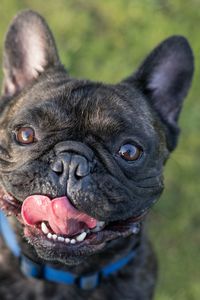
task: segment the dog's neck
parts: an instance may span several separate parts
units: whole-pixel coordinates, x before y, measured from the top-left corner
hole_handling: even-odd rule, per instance
[[[58,283],[73,284],[84,290],[93,289],[100,285],[103,278],[107,278],[114,274],[129,264],[132,260],[137,258],[139,253],[141,236],[141,231],[136,238],[130,237],[126,239],[116,240],[107,245],[105,250],[98,254],[92,256],[77,265],[76,264],[67,266],[61,263],[52,263],[41,260],[35,252],[34,248],[24,241],[23,236],[20,232],[22,228],[17,228],[18,223],[12,218],[9,223],[5,215],[0,211],[0,232],[8,247],[14,255],[18,257],[20,263],[19,267],[24,274],[29,277],[40,278],[49,281]]]

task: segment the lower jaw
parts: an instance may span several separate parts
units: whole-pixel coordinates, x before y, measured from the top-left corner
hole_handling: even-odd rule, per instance
[[[72,244],[67,244],[63,242],[60,242],[57,240],[50,239],[41,231],[40,226],[28,226],[24,225],[20,212],[19,204],[14,201],[10,201],[9,195],[5,195],[7,196],[6,200],[0,201],[0,208],[4,210],[7,215],[11,215],[15,216],[22,225],[24,229],[24,236],[28,241],[35,249],[38,252],[39,256],[46,260],[52,260],[65,261],[67,258],[72,257],[83,258],[88,256],[99,252],[105,248],[106,244],[114,240],[125,238],[131,235],[137,235],[140,230],[141,223],[144,217],[144,215],[137,218],[131,219],[124,221],[114,222],[108,225],[102,230],[95,233],[91,231],[83,241],[78,243]]]
[[[84,241],[74,244],[69,243],[61,242],[57,240],[49,239],[39,228],[35,227],[29,227],[25,226],[24,231],[25,237],[35,249],[39,255],[41,257],[46,260],[55,260],[59,261],[66,262],[71,258],[85,258],[91,255],[96,254],[104,249],[107,244],[114,240],[125,238],[131,235],[136,237],[140,230],[141,225],[141,221],[137,221],[131,225],[122,227],[117,229],[105,228],[99,232],[93,233],[89,233]]]

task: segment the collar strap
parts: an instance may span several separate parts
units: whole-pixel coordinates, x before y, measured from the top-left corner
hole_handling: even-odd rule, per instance
[[[137,249],[133,250],[123,257],[113,263],[109,264],[98,271],[80,276],[78,276],[70,272],[64,271],[51,267],[47,264],[40,264],[36,263],[22,253],[17,241],[16,236],[3,212],[0,209],[0,234],[3,238],[6,244],[13,254],[14,256],[18,257],[20,266],[22,272],[25,276],[30,277],[46,280],[52,282],[66,284],[70,285],[75,284],[81,289],[86,290],[93,289],[98,286],[103,278],[107,278],[111,275],[116,273],[117,271],[121,269],[134,259],[137,253]]]

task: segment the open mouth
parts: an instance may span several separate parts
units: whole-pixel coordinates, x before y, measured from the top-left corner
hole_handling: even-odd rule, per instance
[[[118,238],[126,237],[132,234],[138,234],[140,230],[141,222],[144,216],[144,214],[140,216],[118,221],[108,222],[98,220],[76,209],[65,196],[59,198],[51,199],[43,195],[33,195],[26,198],[22,203],[7,193],[2,193],[0,196],[0,208],[4,210],[6,214],[15,215],[24,228],[24,236],[29,240],[32,245],[39,245],[39,248],[50,249],[55,253],[66,255],[71,255],[80,256],[93,253],[103,248],[106,242],[108,242]]]

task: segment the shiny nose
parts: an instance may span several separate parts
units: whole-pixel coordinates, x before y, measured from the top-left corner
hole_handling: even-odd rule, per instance
[[[61,153],[51,165],[51,169],[60,176],[65,175],[67,178],[74,177],[77,179],[82,178],[86,176],[90,173],[90,165],[91,165],[88,160],[84,157],[79,155],[68,153]]]
[[[65,176],[66,179],[74,177],[77,179],[83,178],[89,174],[93,165],[93,161],[94,155],[93,151],[86,145],[80,142],[72,141],[65,141],[57,144],[54,149],[56,156],[55,161],[51,164],[51,168],[53,171],[61,176]]]

